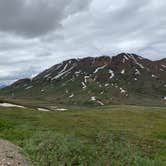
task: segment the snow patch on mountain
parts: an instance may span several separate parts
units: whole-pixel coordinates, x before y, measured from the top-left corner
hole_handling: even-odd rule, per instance
[[[50,110],[45,108],[37,108],[37,110],[47,112],[51,111]]]
[[[104,106],[104,103],[99,100],[97,100],[97,104],[98,103],[102,106]]]
[[[83,87],[81,88],[86,89],[87,88],[86,84],[83,82],[81,82],[81,83]]]
[[[96,97],[94,96],[92,96],[91,99],[91,101],[96,101]]]
[[[115,76],[114,71],[110,69],[109,72],[110,75],[111,73],[110,79],[111,79]]]
[[[107,83],[103,86],[108,87],[109,85],[109,83]]]
[[[27,90],[33,88],[33,86],[29,86],[25,88]]]
[[[84,82],[87,83],[89,78],[91,77],[89,76],[84,76]]]
[[[135,63],[136,64],[141,68],[144,69],[144,66],[140,63],[138,62],[134,56],[135,55],[129,54],[127,54],[129,58],[130,57]]]
[[[99,93],[102,94],[100,95],[104,94],[104,91],[103,91]]]
[[[44,77],[44,78],[48,78],[51,74],[50,72],[48,75],[47,73]]]
[[[67,70],[65,72],[66,67],[67,69],[67,64],[66,64],[62,71],[57,75],[50,80],[54,80],[57,79],[63,76],[64,74],[65,76],[69,74],[70,72],[75,66],[73,66]]]
[[[135,69],[135,75],[140,75],[141,74],[139,70],[137,69]]]
[[[98,72],[98,71],[103,69],[108,65],[103,65],[103,66],[96,68],[96,71],[95,69],[94,74]]]
[[[152,74],[152,78],[158,78],[156,75]]]
[[[164,68],[166,68],[166,65],[162,65],[164,64],[160,65]]]
[[[124,74],[125,72],[124,68],[121,72],[121,74]]]
[[[56,111],[67,111],[69,109],[61,108],[56,108]]]
[[[73,98],[74,96],[73,92],[69,97],[69,98]]]
[[[125,60],[129,60],[128,56],[127,58],[128,54],[127,54],[123,56]],[[127,55],[127,56],[126,57],[126,55]]]
[[[102,106],[104,106],[104,103],[99,100],[97,100],[95,96],[93,96],[91,97],[91,101],[92,101],[96,102]]]
[[[5,103],[0,103],[0,107],[12,107],[25,108],[24,106],[16,105],[17,104]]]
[[[120,88],[120,93],[125,93],[128,92],[121,87]]]

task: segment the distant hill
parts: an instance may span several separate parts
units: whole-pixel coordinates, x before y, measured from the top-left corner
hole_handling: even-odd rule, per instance
[[[52,67],[44,71],[32,79],[27,78],[19,80],[13,84],[1,90],[0,94],[15,99],[41,100],[61,104],[88,104],[102,105],[114,103],[118,103],[123,104],[123,103],[132,104],[154,104],[165,103],[166,89],[166,59],[154,61],[149,60],[137,55],[133,54],[126,53],[122,53],[112,57],[108,56],[94,57],[89,57],[81,59],[71,59],[55,65]]]
[[[4,88],[5,87],[7,86],[3,84],[0,84],[0,89]]]

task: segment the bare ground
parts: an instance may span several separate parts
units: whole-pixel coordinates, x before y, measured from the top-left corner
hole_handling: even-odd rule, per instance
[[[21,149],[15,145],[11,143],[8,141],[0,139],[0,166],[29,166],[28,162],[27,161],[20,152]]]

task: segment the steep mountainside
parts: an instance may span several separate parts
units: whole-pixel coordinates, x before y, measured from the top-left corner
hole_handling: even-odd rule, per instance
[[[10,98],[21,98],[39,100],[43,100],[56,103],[65,104],[94,104],[101,105],[113,103],[124,103],[137,104],[145,102],[149,102],[154,101],[164,103],[166,94],[166,59],[156,61],[152,61],[144,58],[134,54],[123,53],[112,57],[107,56],[95,57],[97,58],[89,57],[81,59],[73,59],[65,61],[50,68],[41,73],[32,79],[23,79],[16,82],[10,86],[5,88],[1,92],[1,94],[6,95]]]

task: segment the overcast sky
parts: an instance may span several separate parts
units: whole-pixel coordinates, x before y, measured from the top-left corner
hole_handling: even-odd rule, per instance
[[[135,53],[150,59],[158,59],[166,57],[166,0],[83,0],[0,0],[0,83],[9,83],[20,78],[29,77],[57,63],[67,59],[90,56],[108,55],[112,56],[122,52],[126,52]]]

